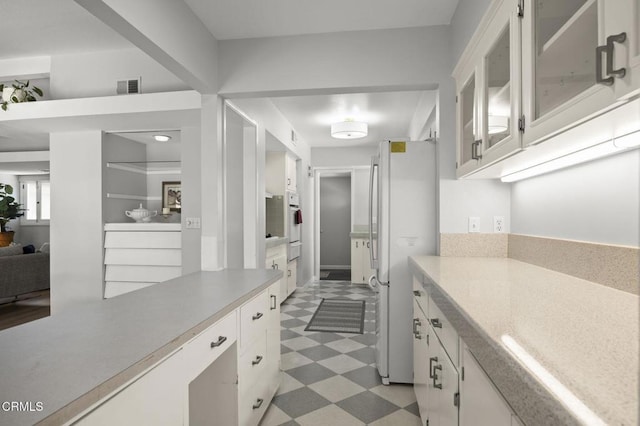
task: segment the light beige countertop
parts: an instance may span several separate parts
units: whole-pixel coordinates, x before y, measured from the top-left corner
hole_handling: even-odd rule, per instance
[[[280,245],[287,244],[289,241],[288,237],[268,237],[270,238],[266,238],[265,247],[268,248],[275,247]]]
[[[424,274],[425,287],[467,344],[498,389],[525,424],[591,424],[638,425],[639,325],[639,298],[635,295],[509,258],[490,258],[419,256],[409,258],[414,273]]]

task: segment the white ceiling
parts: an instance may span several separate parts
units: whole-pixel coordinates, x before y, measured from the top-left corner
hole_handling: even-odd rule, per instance
[[[300,138],[304,139],[311,147],[337,147],[371,145],[386,139],[402,137],[408,137],[411,121],[422,97],[425,92],[419,91],[404,91],[402,92],[390,92],[323,95],[272,98],[270,99],[289,121],[298,133]],[[366,122],[369,126],[369,134],[365,138],[348,140],[331,138],[330,129],[332,123],[344,121],[347,119]]]
[[[78,5],[72,0],[0,0],[0,7],[2,22],[0,26],[0,59],[25,57],[32,56],[64,54],[130,48],[132,44]]]
[[[203,22],[214,36],[219,40],[323,33],[413,27],[449,24],[459,0],[291,0],[184,0]]]

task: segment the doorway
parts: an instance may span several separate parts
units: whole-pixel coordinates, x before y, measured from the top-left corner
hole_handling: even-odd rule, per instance
[[[317,192],[318,196],[319,266],[318,276],[320,280],[343,281],[351,281],[351,245],[350,236],[352,221],[352,170],[334,170],[319,173]]]

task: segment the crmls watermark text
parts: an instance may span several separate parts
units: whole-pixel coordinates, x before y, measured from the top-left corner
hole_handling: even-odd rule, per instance
[[[30,401],[5,401],[0,404],[0,409],[5,412],[38,412],[43,411],[44,407],[43,403],[39,401],[38,402]]]

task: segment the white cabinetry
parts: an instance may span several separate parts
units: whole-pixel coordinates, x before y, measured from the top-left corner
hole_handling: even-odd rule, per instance
[[[524,112],[529,121],[524,136],[525,145],[534,144],[566,128],[614,106],[617,102],[638,93],[640,86],[638,62],[638,0],[607,1],[603,0],[535,0],[525,3],[522,52],[523,74],[523,102]]]
[[[288,191],[292,191],[297,192],[297,162],[295,158],[288,153],[285,160],[286,166],[286,187]]]
[[[286,279],[287,285],[287,297],[293,293],[296,289],[297,285],[297,258],[288,262]]]
[[[287,297],[291,293],[288,293],[288,288],[287,271],[288,265],[287,263],[286,244],[281,244],[276,246],[267,248],[265,266],[268,269],[274,269],[283,271],[285,273],[285,277],[280,280],[280,284],[279,299],[281,304]]]
[[[351,238],[351,282],[359,284],[367,283],[369,278],[374,272],[370,267],[370,261],[369,257],[370,243],[368,238]]]
[[[182,272],[181,233],[181,224],[150,223],[146,224],[130,223],[105,224],[104,256],[105,272],[105,284],[104,297],[109,298],[181,276]]]
[[[503,425],[507,426],[511,424],[512,414],[510,409],[502,397],[495,388],[465,344],[461,352],[461,366],[464,370],[464,374],[460,383],[461,402],[460,409],[460,425]]]
[[[461,177],[515,153],[521,149],[521,135],[519,130],[520,106],[520,23],[516,10],[517,0],[497,0],[490,9],[486,26],[481,28],[474,39],[476,44],[465,53],[454,71],[457,89],[457,176]]]

